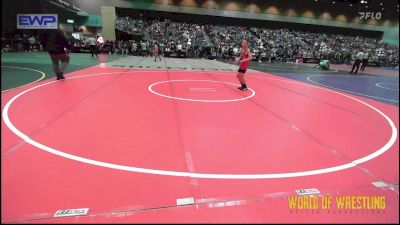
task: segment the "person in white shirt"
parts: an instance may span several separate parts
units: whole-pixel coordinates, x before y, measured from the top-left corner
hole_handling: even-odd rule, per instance
[[[122,52],[122,56],[125,52],[125,55],[128,55],[129,51],[129,47],[126,41],[123,45]]]
[[[97,36],[97,40],[96,38],[98,48],[100,51],[101,53],[104,44],[104,40],[102,36],[99,34]]]
[[[364,71],[366,66],[367,66],[369,59],[369,53],[370,52],[366,51],[363,56],[362,63],[362,67],[361,65],[360,71]]]
[[[131,45],[131,52],[135,55],[136,55],[137,47],[137,45],[135,41],[133,41]]]
[[[90,49],[91,51],[92,59],[94,56],[95,54],[97,58],[98,57],[96,45],[96,39],[94,37],[90,37],[88,40]]]
[[[36,42],[36,40],[34,36],[30,36],[32,37],[28,38],[29,44],[29,51],[32,51]]]
[[[236,56],[238,54],[239,50],[238,46],[237,48],[236,46],[233,50],[233,54]]]
[[[183,45],[180,43],[178,43],[177,47],[177,51],[178,57],[181,57],[181,55],[183,52]]]
[[[363,50],[360,49],[358,53],[356,55],[354,63],[352,69],[350,73],[353,73],[354,69],[356,68],[355,72],[354,73],[354,74],[358,74],[357,73],[359,69],[360,64],[363,58],[364,54]]]
[[[141,44],[142,48],[142,52],[143,56],[147,56],[147,46],[145,42],[142,42]]]

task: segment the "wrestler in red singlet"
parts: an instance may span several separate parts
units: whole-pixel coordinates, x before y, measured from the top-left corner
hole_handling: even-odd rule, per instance
[[[238,79],[241,84],[241,87],[237,88],[243,91],[247,90],[247,87],[246,82],[244,78],[244,75],[246,71],[249,66],[250,62],[252,59],[252,55],[248,47],[248,41],[244,39],[242,42],[242,49],[240,55],[240,64],[237,76]]]

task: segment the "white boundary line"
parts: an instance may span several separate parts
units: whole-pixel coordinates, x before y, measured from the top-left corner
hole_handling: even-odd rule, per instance
[[[389,83],[376,83],[375,86],[377,86],[377,87],[389,90],[395,91],[399,91],[399,88],[395,89],[392,89],[382,86],[384,84],[391,84]]]
[[[379,99],[389,101],[398,103],[399,101],[383,98],[378,97],[364,94],[359,93],[341,89],[319,83],[310,79],[313,77],[334,76],[348,76],[346,75],[309,75],[308,77],[307,75],[307,80],[318,85],[319,85],[330,88],[337,90],[342,91],[349,93],[360,95],[373,98],[375,99]]]
[[[226,82],[217,81],[213,80],[166,80],[168,81],[164,81],[153,83],[150,86],[149,84],[148,90],[154,94],[164,97],[173,99],[177,100],[181,100],[199,102],[219,103],[224,102],[232,102],[244,100],[251,98],[255,96],[255,92],[253,89],[249,88],[248,88],[252,93],[251,95],[243,98],[226,100],[208,100],[196,99],[180,98],[161,94],[153,90],[152,87],[159,84],[169,82],[206,82],[223,83],[235,86],[240,86],[240,85],[232,83]]]
[[[3,119],[7,127],[18,136],[28,143],[40,149],[56,155],[88,164],[126,171],[162,175],[213,179],[259,179],[282,178],[307,176],[321,174],[338,171],[354,167],[358,164],[363,163],[375,158],[389,150],[393,145],[397,138],[397,130],[392,120],[382,112],[369,104],[348,95],[328,89],[296,81],[282,79],[250,76],[256,78],[277,80],[287,82],[296,83],[328,91],[349,98],[362,104],[374,110],[388,122],[391,128],[392,132],[391,136],[387,143],[383,145],[380,149],[362,158],[353,161],[349,163],[338,166],[315,170],[298,172],[269,174],[216,174],[196,173],[173,171],[151,169],[127,166],[103,162],[85,158],[60,151],[37,142],[31,139],[26,135],[17,129],[11,122],[8,115],[8,111],[12,103],[20,96],[40,87],[61,81],[53,81],[36,86],[22,92],[13,97],[10,101],[7,102],[3,110]],[[134,73],[138,71],[133,71],[129,72],[124,72],[106,73],[92,74],[74,77],[65,80],[94,76],[99,75],[129,73]],[[231,72],[229,75],[233,75]]]
[[[45,75],[45,73],[41,71],[33,69],[21,67],[7,66],[3,66],[3,65],[0,67],[14,68],[26,70],[29,70],[37,72],[42,74],[42,75],[39,79],[29,83],[16,87],[8,89],[1,91],[2,93],[8,91],[23,87],[40,81],[40,80],[44,79]]]
[[[296,72],[299,74],[306,74],[310,72],[316,73],[327,72],[334,72],[336,73],[340,71],[336,70],[320,70],[312,71],[302,72],[298,72],[300,71],[298,70],[302,68],[284,69],[280,68],[281,69],[276,69],[266,66],[262,66],[264,67],[268,70],[269,69],[272,71],[267,71],[267,73],[269,73],[275,71],[285,71],[289,73]],[[310,68],[312,68],[311,66]]]

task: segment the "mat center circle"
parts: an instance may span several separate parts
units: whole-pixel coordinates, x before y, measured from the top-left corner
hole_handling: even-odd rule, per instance
[[[249,87],[247,91],[241,91],[237,89],[240,85],[232,83],[213,80],[167,80],[154,83],[149,85],[148,89],[151,93],[167,98],[178,100],[198,102],[232,102],[244,100],[251,98],[255,96],[255,91]]]

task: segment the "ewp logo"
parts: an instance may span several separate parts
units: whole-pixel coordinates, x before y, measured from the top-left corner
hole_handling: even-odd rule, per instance
[[[18,14],[17,17],[17,28],[20,29],[58,29],[58,15],[56,14]]]

